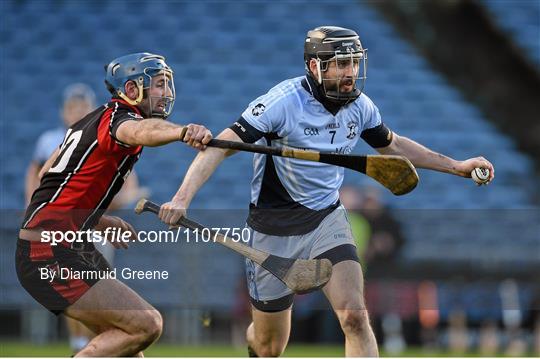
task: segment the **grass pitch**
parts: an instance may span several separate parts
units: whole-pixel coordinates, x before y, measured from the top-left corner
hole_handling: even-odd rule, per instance
[[[145,356],[150,357],[247,357],[247,352],[246,348],[236,348],[231,346],[225,345],[183,346],[184,345],[162,344],[157,343],[145,351]],[[39,345],[22,342],[8,341],[2,341],[0,344],[0,357],[68,357],[72,354],[67,343],[62,342]],[[286,357],[343,357],[345,352],[342,345],[303,345],[293,344],[288,346],[283,356]],[[478,353],[471,352],[467,353],[450,353],[446,351],[427,351],[417,348],[409,348],[400,356],[407,357],[479,357]],[[382,351],[381,356],[396,356],[394,355],[387,355]]]

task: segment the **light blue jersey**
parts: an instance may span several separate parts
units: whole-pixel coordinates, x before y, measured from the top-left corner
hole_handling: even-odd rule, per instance
[[[378,109],[364,93],[353,102],[340,108],[334,117],[312,94],[307,80],[303,76],[284,81],[273,88],[266,94],[254,100],[243,113],[241,119],[235,125],[245,131],[247,126],[259,134],[257,143],[278,147],[287,146],[297,148],[345,154],[352,151],[363,131],[378,126],[382,123]],[[250,225],[258,221],[267,222],[266,215],[258,216],[253,209],[302,210],[297,221],[309,221],[309,213],[322,211],[337,205],[339,197],[338,190],[342,184],[344,176],[344,168],[322,163],[289,158],[273,157],[261,154],[254,154],[254,175],[251,188],[251,198]],[[293,230],[281,234],[297,233]]]
[[[252,126],[263,133],[275,133],[279,138],[271,141],[271,145],[278,147],[284,146],[345,154],[352,152],[362,131],[382,124],[378,109],[365,93],[350,104],[341,108],[335,117],[301,85],[303,76],[281,82],[266,94],[253,101],[241,116]],[[293,200],[313,210],[320,210],[328,207],[337,202],[339,196],[338,191],[343,181],[344,168],[322,163],[289,158],[273,157],[275,169],[282,184]],[[254,154],[254,177],[252,182],[251,197],[252,203],[257,203],[264,175],[265,155]],[[263,137],[257,142],[267,144]]]

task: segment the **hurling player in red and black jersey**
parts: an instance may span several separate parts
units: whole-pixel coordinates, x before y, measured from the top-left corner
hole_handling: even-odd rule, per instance
[[[159,146],[175,141],[182,141],[202,151],[212,136],[204,126],[190,124],[183,126],[164,121],[170,114],[175,100],[173,73],[162,56],[146,53],[135,53],[113,60],[106,68],[106,86],[113,96],[110,102],[98,108],[69,128],[61,145],[43,166],[40,185],[33,194],[20,231],[16,254],[16,266],[20,283],[37,301],[56,314],[62,313],[83,323],[97,334],[76,356],[137,356],[160,336],[162,328],[162,319],[158,311],[123,283],[102,275],[91,279],[61,279],[61,271],[84,273],[109,271],[109,265],[91,242],[79,243],[64,241],[55,246],[43,240],[45,231],[60,231],[64,233],[85,233],[90,229],[103,231],[107,228],[115,228],[135,239],[136,233],[131,225],[117,217],[103,215],[115,194],[119,191],[145,146]],[[127,247],[124,242],[114,242],[115,247]]]

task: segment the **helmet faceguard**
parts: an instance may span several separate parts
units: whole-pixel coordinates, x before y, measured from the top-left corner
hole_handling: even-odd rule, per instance
[[[174,105],[175,97],[175,92],[173,75],[173,71],[165,62],[165,57],[148,53],[135,53],[118,58],[112,61],[106,68],[106,77],[105,82],[108,89],[112,95],[120,98],[132,105],[137,106],[146,116],[153,117],[167,118],[171,113]],[[138,89],[138,97],[135,99],[130,99],[125,93],[125,84],[129,81],[133,81]],[[153,85],[162,90],[153,90]],[[161,92],[159,96],[154,95]],[[156,86],[156,82],[161,84]]]
[[[172,70],[167,70],[156,68],[145,68],[144,75],[148,80],[149,86],[144,85],[144,95],[142,103],[144,104],[144,99],[148,98],[148,104],[147,106],[150,110],[149,115],[153,117],[158,117],[166,119],[171,114],[175,99],[175,90]],[[153,86],[158,88],[158,96],[153,95],[156,91],[151,90],[152,85]],[[157,81],[157,85],[153,83]]]
[[[340,105],[345,105],[359,97],[363,89],[366,77],[367,65],[367,49],[363,49],[358,36],[354,31],[338,27],[323,26],[309,31],[305,42],[304,55],[307,73],[321,86],[325,97],[330,101]],[[316,77],[310,69],[310,59],[316,59],[318,76]],[[342,90],[343,87],[350,87],[350,90]]]

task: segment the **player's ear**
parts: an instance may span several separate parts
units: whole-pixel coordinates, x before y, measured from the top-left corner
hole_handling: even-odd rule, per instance
[[[124,87],[124,90],[126,95],[129,99],[133,100],[137,99],[137,98],[139,94],[139,90],[137,86],[134,81],[127,81]]]
[[[317,60],[312,58],[309,62],[309,68],[312,74],[317,78],[318,75]]]

